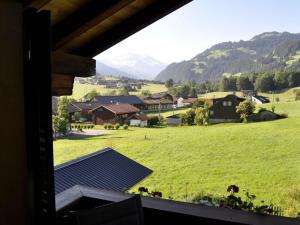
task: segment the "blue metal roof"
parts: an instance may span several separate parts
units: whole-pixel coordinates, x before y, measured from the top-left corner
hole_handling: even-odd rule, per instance
[[[98,102],[102,104],[110,104],[123,103],[132,104],[130,105],[144,104],[144,102],[138,97],[134,95],[128,95],[126,96],[98,96],[94,97],[93,101],[96,102]]]
[[[153,171],[110,148],[106,148],[104,149],[80,158],[57,166],[54,171],[55,179],[55,195],[76,185],[80,185],[102,189],[117,191],[123,191],[130,188],[152,173]]]

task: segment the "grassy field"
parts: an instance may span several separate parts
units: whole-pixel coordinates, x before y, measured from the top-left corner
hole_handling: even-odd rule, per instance
[[[120,89],[108,89],[103,85],[82,84],[76,82],[73,87],[73,95],[69,97],[71,97],[75,99],[79,99],[89,92],[94,89],[99,92],[103,95],[107,94],[110,91],[114,90],[118,91]],[[147,83],[141,87],[143,88],[137,92],[133,92],[129,94],[140,95],[143,90],[148,90],[152,93],[167,91],[166,87],[164,85],[160,84]]]
[[[154,173],[130,191],[136,191],[139,186],[146,186],[152,190],[156,189],[163,192],[165,197],[171,196],[178,200],[185,200],[186,189],[188,195],[187,199],[191,199],[193,195],[202,192],[217,195],[225,194],[226,187],[231,184],[236,184],[242,189],[246,188],[252,193],[256,194],[259,200],[264,200],[284,207],[286,215],[295,216],[300,210],[300,110],[300,102],[280,102],[276,104],[276,112],[289,112],[290,118],[268,122],[241,124],[222,124],[205,127],[193,126],[157,128],[131,128],[127,131],[123,130],[114,131],[112,134],[100,137],[95,137],[78,140],[63,139],[54,142],[54,153],[56,165],[92,152],[105,147],[110,147],[152,169]]]
[[[294,90],[299,89],[300,89],[300,87],[295,87],[297,88],[285,89],[274,93],[274,100],[278,97],[280,102],[285,102],[294,101],[295,99],[295,97]],[[233,92],[211,92],[209,93],[198,96],[201,98],[218,98],[223,97]],[[259,93],[259,95],[262,95],[267,97],[271,100],[269,101],[273,101],[273,94],[267,93]],[[236,95],[241,96],[241,92],[236,92]]]

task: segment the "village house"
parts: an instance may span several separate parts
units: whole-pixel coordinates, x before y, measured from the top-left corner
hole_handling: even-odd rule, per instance
[[[198,98],[187,98],[185,99],[181,97],[177,99],[177,107],[187,107],[192,105],[193,103],[198,101]]]
[[[71,120],[72,118],[76,112],[80,112],[81,121],[84,122],[92,122],[92,117],[89,111],[101,105],[97,102],[72,102],[69,104],[68,111],[69,115]]]
[[[134,114],[127,119],[127,123],[131,126],[147,127],[148,125],[148,118],[146,114],[139,113],[135,113],[137,114]]]
[[[110,104],[106,105],[101,105],[89,111],[89,113],[91,117],[92,122],[97,125],[102,125],[106,123],[110,123],[115,124],[117,123],[122,124],[126,123],[130,117],[136,113],[140,112],[141,111],[137,108],[129,104]]]
[[[241,121],[240,116],[240,114],[236,112],[236,108],[241,102],[245,100],[246,99],[238,97],[235,95],[228,95],[225,97],[220,99],[213,105],[209,108],[209,123],[213,124],[214,123],[235,122],[239,122]]]
[[[262,104],[269,103],[270,101],[267,97],[256,95],[252,96],[251,95],[251,100],[257,104]]]
[[[143,101],[145,105],[144,110],[145,111],[163,111],[173,109],[174,102],[173,97],[173,96],[165,92],[160,92],[162,93],[156,93],[149,96],[146,96],[140,97]]]
[[[120,96],[97,96],[93,98],[92,102],[97,103],[101,105],[116,104],[129,104],[141,110],[144,110],[145,108],[145,103],[138,97],[134,95],[124,95]]]

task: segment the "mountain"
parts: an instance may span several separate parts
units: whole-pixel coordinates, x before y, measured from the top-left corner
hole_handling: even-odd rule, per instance
[[[155,80],[165,81],[170,78],[176,81],[194,80],[198,81],[211,80],[215,80],[224,75],[238,74],[244,72],[267,71],[290,68],[293,69],[300,69],[300,34],[294,34],[286,32],[281,33],[277,32],[266,32],[256,36],[247,41],[231,42],[226,42],[215,45],[189,60],[171,64],[162,71],[156,76]]]
[[[123,77],[121,76],[132,78],[137,78],[137,77],[127,73],[121,70],[119,70],[115,68],[108,66],[102,63],[97,60],[96,61],[96,76],[109,76],[109,75],[117,77]]]
[[[151,80],[160,72],[164,69],[167,65],[151,57],[146,55],[130,54],[125,54],[127,55],[116,56],[118,57],[106,58],[100,58],[99,61],[109,66],[133,75],[137,78]]]

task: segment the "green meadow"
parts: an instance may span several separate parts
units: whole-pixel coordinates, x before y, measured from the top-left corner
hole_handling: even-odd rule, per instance
[[[253,123],[218,124],[204,127],[200,126],[189,126],[154,128],[135,128],[131,127],[127,130],[117,130],[107,135],[76,140],[63,139],[54,141],[54,151],[55,165],[71,160],[106,147],[110,147],[146,166],[153,170],[153,174],[134,187],[129,191],[136,192],[138,187],[143,186],[147,187],[151,190],[155,189],[162,192],[165,198],[171,197],[177,200],[189,200],[199,193],[210,194],[217,196],[226,194],[226,187],[231,184],[238,185],[241,190],[246,189],[257,196],[257,201],[263,200],[282,207],[286,216],[296,216],[300,211],[300,102],[284,101],[275,102],[275,113],[288,113],[288,118],[274,121]],[[263,106],[268,108],[272,106],[272,102]]]
[[[83,84],[82,84],[75,82],[73,88],[73,93],[70,97],[75,99],[77,100],[83,97],[89,92],[93,90],[96,90],[98,93],[99,91],[101,95],[105,95],[111,91],[115,90],[116,91],[121,90],[119,89],[108,89],[103,85]],[[129,94],[137,95],[141,95],[141,92],[144,90],[149,90],[151,94],[152,93],[155,93],[167,91],[166,87],[162,84],[146,83],[143,85],[141,89],[136,92],[133,92]]]

